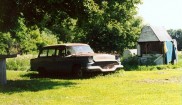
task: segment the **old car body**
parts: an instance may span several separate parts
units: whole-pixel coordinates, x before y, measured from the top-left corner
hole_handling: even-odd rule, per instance
[[[97,71],[102,72],[108,72],[115,71],[122,68],[123,67],[121,64],[120,59],[118,56],[109,54],[98,54],[93,51],[88,44],[76,43],[71,43],[69,44],[60,44],[56,45],[46,46],[41,49],[40,48],[39,54],[37,58],[31,59],[31,70],[33,71],[37,71],[40,73],[70,73],[74,74],[78,76],[82,76],[84,72],[93,72]]]

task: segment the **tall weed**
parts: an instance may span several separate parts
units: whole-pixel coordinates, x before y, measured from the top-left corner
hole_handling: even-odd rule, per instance
[[[7,59],[6,64],[7,71],[8,70],[13,70],[18,71],[18,70],[22,71],[26,71],[30,69],[30,59],[34,58],[36,56],[34,55],[19,55],[15,58],[11,58]]]

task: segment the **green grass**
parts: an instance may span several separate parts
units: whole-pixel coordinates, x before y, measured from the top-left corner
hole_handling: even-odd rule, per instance
[[[8,84],[5,86],[0,88],[0,101],[1,105],[182,105],[182,70],[163,70],[155,71],[157,70],[151,71],[122,71],[122,70],[118,72],[113,74],[102,76],[98,76],[90,78],[82,79],[58,78],[57,77],[53,78],[44,78],[40,77],[38,78],[36,73],[32,72],[18,71],[7,71]]]
[[[8,67],[7,75],[8,83],[5,87],[0,86],[0,104],[3,105],[182,105],[182,73],[181,69],[182,65],[182,54],[180,51],[179,58],[179,63],[176,65],[169,65],[147,66],[140,66],[132,67],[133,63],[127,67],[132,71],[120,71],[116,73],[110,75],[91,77],[93,78],[77,79],[73,79],[62,77],[39,77],[36,72],[26,72],[29,68],[29,59],[35,56],[30,55],[18,56],[17,58],[7,59],[7,69]],[[10,70],[18,70],[16,71],[8,71]]]

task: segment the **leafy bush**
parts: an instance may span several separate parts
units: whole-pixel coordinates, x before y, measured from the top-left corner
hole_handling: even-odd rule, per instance
[[[7,59],[6,66],[8,71],[9,70],[13,70],[18,71],[16,70],[25,71],[29,70],[30,66],[30,59],[36,57],[33,55],[20,55],[22,56],[19,55],[15,58],[11,58]]]
[[[122,63],[124,67],[125,70],[130,70],[128,71],[138,69],[138,64],[139,66],[138,61],[138,57],[136,56],[132,57],[131,57],[123,60]]]

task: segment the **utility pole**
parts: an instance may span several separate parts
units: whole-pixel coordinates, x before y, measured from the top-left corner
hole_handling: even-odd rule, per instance
[[[0,81],[1,85],[5,85],[7,83],[6,76],[6,58],[1,58],[0,61]]]

